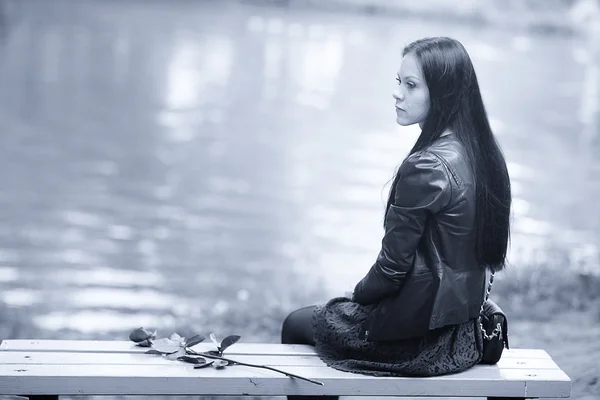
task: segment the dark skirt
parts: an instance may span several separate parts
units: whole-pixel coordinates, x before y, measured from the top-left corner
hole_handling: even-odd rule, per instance
[[[481,361],[483,341],[477,320],[472,320],[464,324],[448,326],[431,331],[424,337],[407,339],[393,342],[375,342],[359,339],[359,332],[368,315],[373,311],[374,306],[363,306],[346,298],[334,298],[327,303],[316,307],[313,316],[313,324],[317,355],[329,366],[342,371],[381,376],[434,376],[460,372],[469,368]]]

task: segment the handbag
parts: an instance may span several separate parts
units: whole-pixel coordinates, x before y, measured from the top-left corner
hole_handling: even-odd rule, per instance
[[[482,364],[495,365],[500,359],[504,348],[509,349],[508,336],[508,324],[506,316],[499,306],[489,298],[494,278],[494,272],[492,272],[490,278],[485,297],[480,310],[479,323],[483,338],[483,356],[480,362]]]

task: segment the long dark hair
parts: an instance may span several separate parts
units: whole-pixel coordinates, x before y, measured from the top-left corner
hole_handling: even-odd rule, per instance
[[[442,135],[446,129],[450,129],[466,150],[476,182],[476,251],[478,260],[483,266],[497,272],[505,267],[507,250],[510,237],[510,222],[511,192],[509,175],[504,157],[491,129],[480,91],[474,67],[464,46],[456,40],[444,36],[417,40],[404,48],[403,55],[411,54],[418,60],[429,90],[430,106],[422,131],[409,155],[426,148]],[[399,177],[396,173],[388,200],[388,207],[393,201],[394,188]]]

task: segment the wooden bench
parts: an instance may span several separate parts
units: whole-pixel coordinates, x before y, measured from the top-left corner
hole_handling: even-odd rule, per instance
[[[478,365],[463,373],[439,377],[419,378],[384,378],[342,372],[325,366],[310,346],[250,343],[238,343],[226,350],[225,356],[238,361],[274,366],[285,371],[321,381],[323,386],[286,376],[272,371],[237,365],[218,370],[214,368],[196,369],[190,364],[143,353],[149,349],[138,347],[129,341],[7,340],[0,344],[0,395],[21,395],[36,399],[55,400],[61,395],[251,395],[255,396],[306,395],[445,397],[533,398],[569,398],[571,391],[571,381],[544,350],[520,349],[505,350],[501,361],[495,366]],[[208,351],[215,347],[210,343],[200,343],[192,348],[196,351]]]

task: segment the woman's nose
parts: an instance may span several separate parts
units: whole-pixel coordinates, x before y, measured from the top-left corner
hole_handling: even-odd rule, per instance
[[[393,95],[393,96],[395,100],[402,101],[404,97],[402,93],[398,90],[394,90]]]

